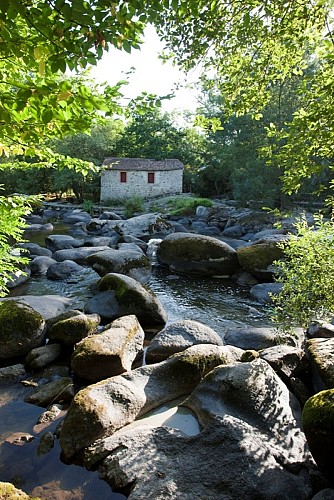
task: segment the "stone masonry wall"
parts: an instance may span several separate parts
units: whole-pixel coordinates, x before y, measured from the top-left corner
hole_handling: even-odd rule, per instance
[[[148,183],[148,171],[126,171],[127,179],[126,183],[120,183],[120,170],[104,170],[101,175],[101,194],[100,196],[101,202],[110,199],[122,199],[129,198],[135,195],[145,198],[153,198],[162,195],[177,194],[182,193],[183,170],[172,170],[154,171],[155,183]]]

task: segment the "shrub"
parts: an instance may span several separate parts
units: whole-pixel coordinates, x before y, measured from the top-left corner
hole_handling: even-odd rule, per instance
[[[210,199],[206,198],[198,198],[186,197],[184,198],[173,198],[168,201],[168,204],[171,210],[171,215],[192,215],[196,212],[196,208],[199,206],[212,207],[213,203]]]
[[[331,318],[334,312],[334,223],[330,221],[324,221],[322,216],[315,217],[315,224],[309,227],[304,215],[296,225],[297,232],[280,245],[284,252],[285,258],[274,263],[277,267],[277,281],[283,284],[282,290],[279,294],[272,297],[273,302],[272,317],[274,321],[278,323],[283,330],[290,330],[295,325],[305,327],[315,320],[327,320]]]
[[[125,201],[124,204],[124,211],[125,217],[129,218],[133,216],[135,212],[143,212],[144,210],[144,199],[139,196],[133,196]]]

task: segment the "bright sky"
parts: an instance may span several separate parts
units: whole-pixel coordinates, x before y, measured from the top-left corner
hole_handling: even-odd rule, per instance
[[[158,55],[163,51],[163,44],[159,39],[153,27],[150,26],[145,29],[145,41],[142,45],[140,50],[132,50],[131,54],[116,49],[112,49],[105,53],[101,61],[92,69],[91,74],[98,83],[106,82],[111,85],[120,80],[125,79],[124,73],[130,70],[131,66],[135,68],[135,72],[131,74],[129,78],[130,84],[123,87],[122,91],[127,98],[131,98],[135,97],[143,91],[160,95],[165,95],[172,92],[176,84],[180,83],[184,85],[194,83],[197,79],[199,75],[199,71],[193,71],[188,77],[183,73],[170,62],[164,63],[158,59]],[[196,100],[195,91],[188,88],[184,88],[176,91],[176,97],[168,101],[163,101],[163,110],[170,112],[175,110],[178,111],[188,110],[195,111],[198,104]]]

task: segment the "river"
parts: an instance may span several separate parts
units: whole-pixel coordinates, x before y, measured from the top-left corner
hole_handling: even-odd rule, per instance
[[[54,448],[45,455],[37,456],[37,448],[40,436],[33,430],[43,409],[39,407],[23,402],[25,388],[19,384],[0,386],[0,481],[9,481],[26,492],[47,500],[94,500],[98,498],[117,500],[126,498],[123,495],[113,492],[105,482],[99,479],[97,472],[89,472],[79,466],[63,464],[60,459],[60,448],[57,440]],[[160,266],[154,265],[151,279],[147,285],[159,298],[168,315],[168,323],[180,319],[192,319],[204,323],[213,328],[222,336],[227,331],[243,324],[254,326],[269,326],[269,320],[258,304],[252,301],[247,290],[228,279],[196,278],[171,274]],[[30,294],[34,295],[55,294],[66,296],[73,299],[72,307],[82,309],[87,299],[93,295],[92,287],[99,277],[94,271],[88,269],[79,276],[66,282],[52,281],[43,276],[33,277],[25,284],[11,291],[11,296]],[[164,409],[166,416],[159,416],[160,422],[166,421],[169,426],[183,427],[182,420],[196,432],[196,425],[189,414],[182,415],[175,408],[177,404],[172,409],[167,405]],[[23,445],[13,444],[15,433],[23,433],[34,435],[34,440]],[[44,241],[45,235],[30,234],[29,239],[34,242]],[[45,429],[53,432],[58,422]],[[64,228],[58,228],[56,232],[61,232]]]

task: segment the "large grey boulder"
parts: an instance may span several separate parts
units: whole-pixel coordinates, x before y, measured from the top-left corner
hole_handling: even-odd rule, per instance
[[[45,240],[46,248],[53,252],[64,249],[68,249],[81,247],[83,244],[83,240],[80,240],[69,235],[63,235],[57,234],[55,235],[49,235]]]
[[[83,267],[75,262],[71,260],[66,260],[62,262],[56,262],[56,261],[52,264],[50,266],[47,270],[46,275],[48,279],[55,280],[64,280],[70,277],[74,274],[80,273],[83,269]]]
[[[223,345],[223,342],[219,335],[211,328],[197,321],[185,319],[187,320],[179,320],[167,325],[167,326],[154,337],[146,351],[146,361],[155,363],[161,361],[178,352],[181,352],[193,345],[204,344]]]
[[[68,308],[73,301],[73,300],[68,298],[57,295],[45,295],[39,296],[27,295],[14,297],[16,301],[29,306],[41,315],[45,319],[47,320],[56,316],[64,312],[66,308]],[[5,298],[0,300],[0,302],[10,300],[12,299]]]
[[[237,248],[237,254],[240,265],[243,269],[262,279],[271,280],[275,271],[273,262],[282,258],[283,256],[283,251],[279,246],[279,244],[287,239],[287,235],[277,235],[258,240],[253,243]]]
[[[137,281],[125,275],[114,273],[110,273],[100,279],[98,285],[99,293],[92,298],[88,300],[85,306],[85,312],[90,313],[96,313],[105,319],[109,320],[113,320],[125,315],[136,315],[142,326],[164,325],[167,320],[167,315],[162,305],[154,293],[146,288]]]
[[[18,247],[27,251],[22,254],[27,255],[31,257],[36,256],[45,256],[52,257],[52,251],[37,244],[33,243],[21,243]]]
[[[224,337],[224,341],[226,344],[233,345],[242,349],[249,350],[256,350],[265,349],[277,345],[280,340],[276,331],[274,328],[264,327],[255,327],[247,325],[239,325],[241,326],[236,326],[225,332]]]
[[[71,366],[74,372],[79,376],[90,381],[94,382],[114,376],[122,373],[131,370],[132,364],[138,353],[143,347],[144,333],[136,317],[132,315],[120,318],[112,322],[108,329],[98,334],[92,335],[84,339],[75,346],[75,350],[71,359]]]
[[[0,306],[0,359],[6,359],[18,356],[24,356],[33,348],[41,346],[45,342],[46,334],[46,324],[44,318],[30,306],[22,303],[16,299],[11,300],[3,300]]]
[[[177,273],[201,276],[218,276],[231,275],[235,273],[239,266],[236,251],[229,245],[213,237],[188,233],[176,233],[167,236],[161,243],[157,251],[157,258],[160,264],[167,267],[172,271]]]
[[[77,393],[64,420],[61,432],[60,443],[65,457],[69,458],[98,439],[112,434],[119,429],[142,415],[166,402],[190,393],[200,381],[203,376],[219,364],[230,361],[231,357],[223,346],[198,345],[191,347],[182,353],[174,355],[167,360],[157,364],[144,366],[86,387]]]
[[[114,488],[128,493],[129,500],[149,499],[153,500],[207,498],[214,500],[232,500],[242,498],[254,500],[287,500],[291,499],[306,500],[310,498],[312,490],[309,470],[313,464],[301,426],[300,408],[294,397],[265,361],[259,360],[250,363],[233,363],[217,366],[199,384],[184,404],[193,411],[204,429],[197,435],[189,437],[175,429],[142,427],[121,430],[110,436],[99,440],[86,449],[85,456],[87,466],[99,465],[99,474]]]
[[[146,283],[149,279],[151,275],[151,261],[140,249],[136,250],[132,249],[123,250],[121,249],[117,250],[109,248],[110,249],[95,253],[87,257],[86,261],[101,277],[109,273],[117,273],[129,276],[141,283]]]
[[[139,238],[151,238],[160,236],[172,233],[174,229],[171,223],[159,214],[149,213],[133,217],[124,221],[119,221],[115,226],[115,230],[122,236],[126,235],[129,236],[133,236]]]
[[[56,262],[53,258],[46,256],[36,256],[30,263],[30,269],[32,274],[39,275],[46,274],[47,271],[50,266]]]
[[[88,256],[101,251],[107,250],[110,248],[106,246],[102,246],[100,247],[82,247],[74,249],[66,249],[58,250],[54,252],[53,256],[56,261],[61,262],[68,260],[73,261],[81,265],[86,263],[86,259]]]

